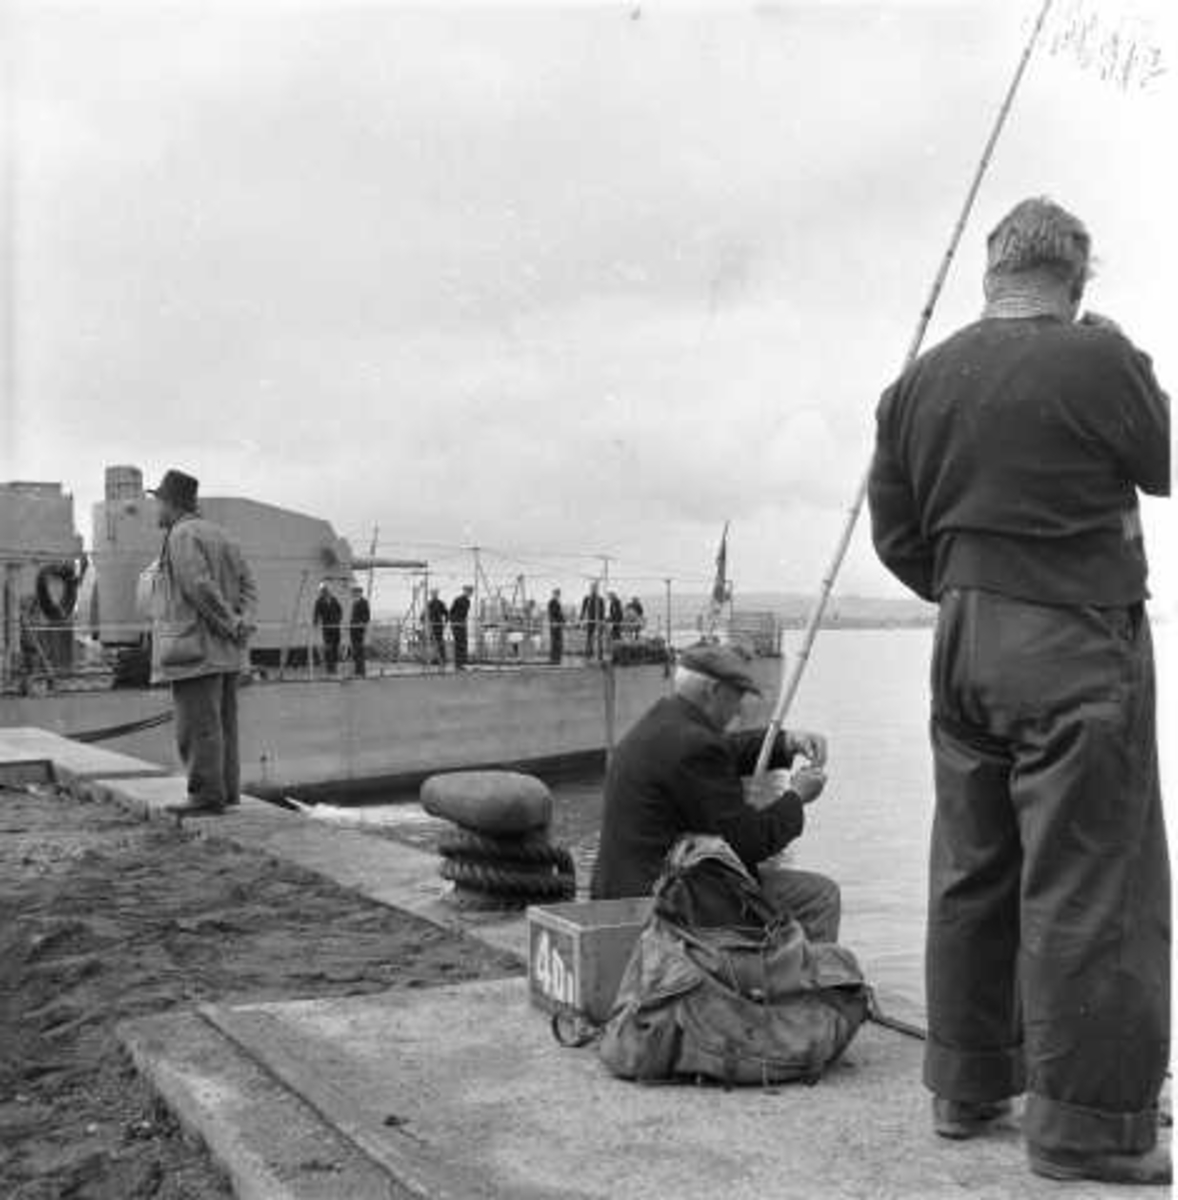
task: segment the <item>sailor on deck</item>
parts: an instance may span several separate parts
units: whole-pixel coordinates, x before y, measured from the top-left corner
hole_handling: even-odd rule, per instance
[[[794,771],[789,788],[760,802],[746,800],[741,778],[755,766],[764,731],[725,732],[738,716],[746,693],[759,691],[748,671],[748,656],[735,648],[701,643],[682,652],[675,674],[675,695],[657,701],[618,744],[607,771],[601,838],[591,886],[594,899],[649,895],[671,846],[684,833],[705,833],[721,835],[755,875],[759,869],[765,895],[778,910],[793,913],[813,941],[837,941],[840,917],[839,886],[820,874],[760,864],[802,834],[805,806],[817,799],[825,784],[826,739],[814,733],[781,731],[769,766],[786,767],[800,754],[810,762]]]

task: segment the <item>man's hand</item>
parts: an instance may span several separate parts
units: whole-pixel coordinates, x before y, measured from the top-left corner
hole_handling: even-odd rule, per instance
[[[1079,319],[1080,324],[1124,335],[1118,323],[1106,316],[1089,310],[1084,312]]]
[[[804,766],[796,769],[792,772],[790,785],[791,789],[797,793],[804,805],[808,805],[818,798],[824,788],[826,780],[826,773],[818,766]]]
[[[804,731],[787,731],[785,735],[786,750],[792,755],[800,755],[806,759],[810,765],[820,768],[825,766],[827,759],[827,742],[824,736],[816,733]]]

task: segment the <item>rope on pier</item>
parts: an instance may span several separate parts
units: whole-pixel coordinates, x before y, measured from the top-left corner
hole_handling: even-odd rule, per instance
[[[89,730],[70,733],[64,735],[72,740],[84,743],[95,743],[131,735],[140,732],[159,727],[173,720],[173,711],[169,709],[153,716],[132,722]]]
[[[572,899],[575,895],[575,877],[572,873],[531,869],[514,869],[457,858],[446,858],[438,869],[442,877],[462,886],[487,893],[504,895],[509,897],[528,896],[547,899]]]
[[[560,874],[570,874],[574,872],[573,860],[568,850],[549,841],[546,832],[515,837],[502,837],[476,832],[460,827],[453,827],[441,832],[438,843],[438,850],[442,857],[479,860],[494,863],[517,863],[555,866]]]

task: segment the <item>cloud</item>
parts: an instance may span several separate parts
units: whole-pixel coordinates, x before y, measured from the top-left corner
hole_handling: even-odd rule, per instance
[[[817,571],[869,452],[874,399],[896,371],[1025,29],[998,5],[792,4],[767,11],[657,9],[632,22],[624,9],[253,3],[228,6],[22,6],[19,25],[18,435],[13,471],[61,478],[92,499],[106,461],[189,466],[217,493],[241,492],[326,516],[353,535],[377,521],[403,538],[594,548],[693,569],[730,517],[759,587],[775,581],[788,543],[790,572]],[[930,331],[930,340],[977,312],[978,231],[1021,193],[1057,188],[1075,197],[1110,251],[1104,293],[1149,344],[1161,341],[1167,273],[1154,269],[1173,195],[1113,111],[1075,91],[1061,107],[1047,69],[1031,76]]]

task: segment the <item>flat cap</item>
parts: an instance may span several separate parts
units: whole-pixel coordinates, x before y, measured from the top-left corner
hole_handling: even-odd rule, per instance
[[[751,655],[741,647],[702,642],[691,646],[680,652],[678,661],[681,666],[744,691],[760,695],[761,691],[750,673]]]

